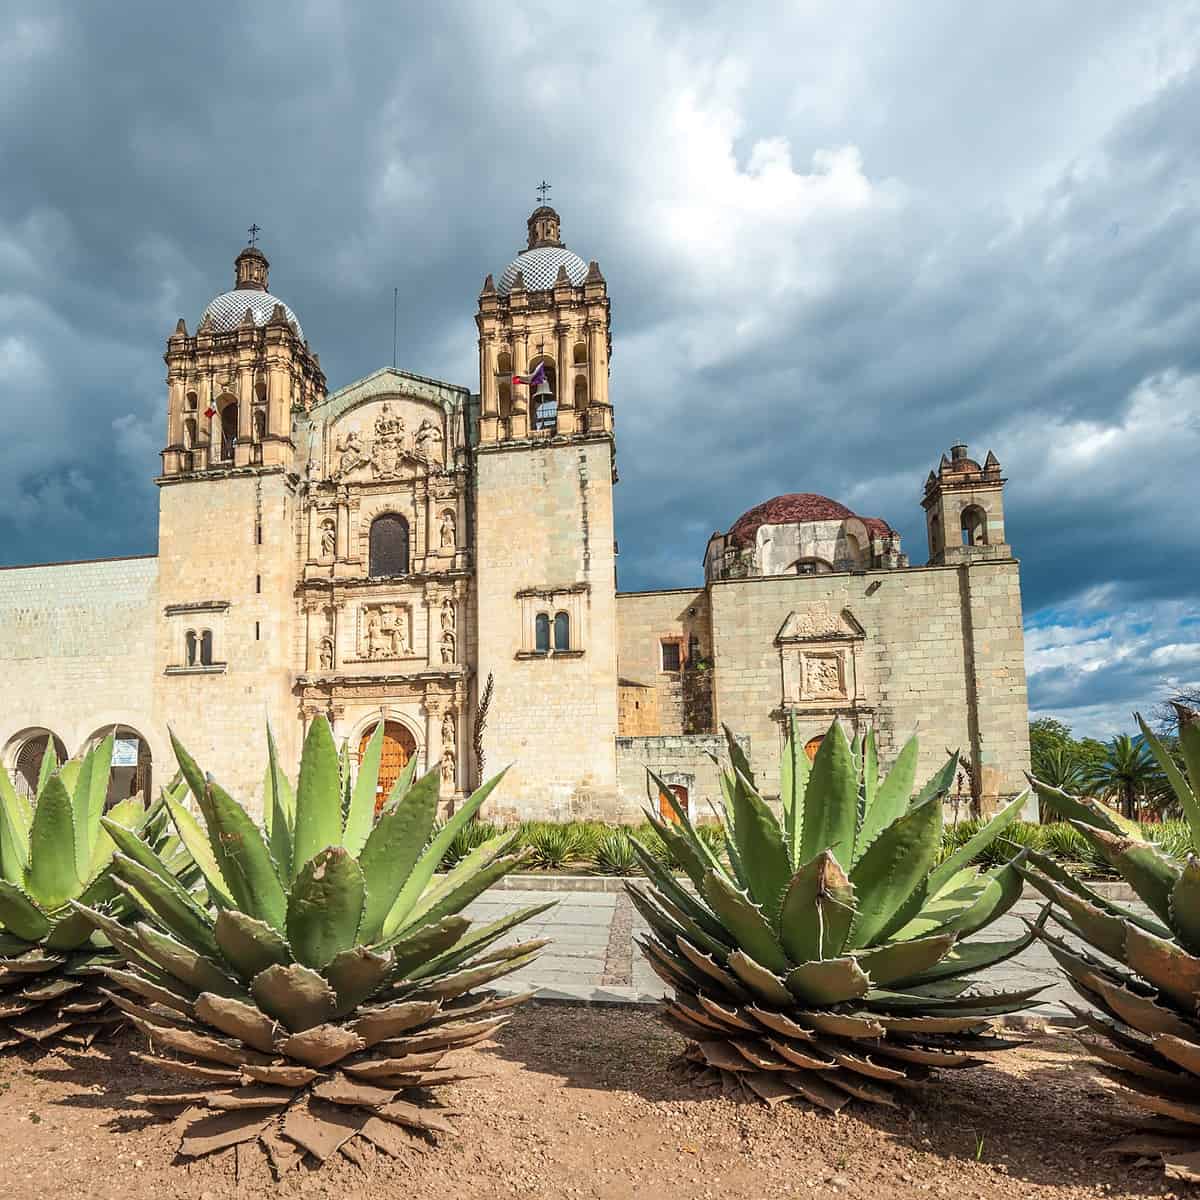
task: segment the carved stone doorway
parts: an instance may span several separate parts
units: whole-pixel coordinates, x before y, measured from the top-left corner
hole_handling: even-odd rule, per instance
[[[376,794],[375,811],[378,816],[398,777],[416,751],[415,737],[404,725],[396,721],[386,721],[384,725],[384,736]],[[377,726],[365,732],[360,742],[359,753],[360,762],[371,737]]]

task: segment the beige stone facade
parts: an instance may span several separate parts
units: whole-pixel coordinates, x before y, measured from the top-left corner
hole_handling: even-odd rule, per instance
[[[265,765],[264,722],[271,721],[284,760],[295,763],[310,720],[325,713],[354,759],[380,720],[386,723],[388,771],[410,759],[440,773],[445,806],[457,805],[485,774],[512,765],[489,810],[495,819],[597,817],[635,821],[646,799],[643,766],[654,766],[699,817],[714,794],[722,722],[737,730],[768,793],[777,787],[775,759],[788,714],[815,740],[836,716],[853,729],[876,728],[886,761],[913,730],[921,733],[926,770],[951,746],[971,759],[970,796],[983,807],[1018,789],[1028,757],[1018,566],[1004,538],[1002,480],[993,456],[981,467],[958,446],[926,483],[931,565],[911,568],[890,525],[808,493],[774,499],[753,509],[703,550],[704,586],[647,593],[616,592],[614,405],[609,395],[609,298],[602,272],[563,245],[558,214],[544,205],[529,217],[526,246],[497,277],[488,275],[478,301],[480,382],[477,391],[387,367],[331,394],[294,311],[267,291],[269,263],[256,246],[238,255],[234,289],[212,300],[193,335],[182,320],[167,342],[167,408],[156,557],[0,570],[0,672],[10,687],[0,711],[0,762],[27,789],[47,737],[71,754],[115,726],[121,751],[113,796],[161,783],[172,770],[168,726],[234,792],[257,804]]]

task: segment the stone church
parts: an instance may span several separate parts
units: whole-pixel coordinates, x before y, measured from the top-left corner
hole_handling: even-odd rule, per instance
[[[268,258],[253,244],[236,256],[234,288],[213,298],[192,333],[182,318],[166,343],[166,408],[157,555],[0,569],[0,757],[19,788],[30,789],[48,738],[64,756],[117,729],[113,798],[163,783],[173,770],[168,727],[237,795],[260,802],[268,718],[285,762],[296,763],[308,722],[324,713],[355,758],[379,723],[385,723],[384,788],[414,754],[422,771],[438,768],[448,809],[495,769],[514,764],[488,810],[494,819],[595,817],[636,820],[646,797],[643,765],[656,767],[698,817],[718,792],[712,760],[722,722],[739,732],[767,792],[778,790],[776,759],[788,714],[795,714],[811,754],[835,716],[851,730],[876,729],[885,764],[915,729],[927,772],[956,747],[969,763],[958,784],[964,800],[984,809],[1020,789],[1028,755],[1019,572],[1004,531],[1002,468],[991,453],[981,465],[957,444],[923,483],[929,562],[911,566],[891,525],[803,491],[765,500],[696,549],[704,583],[668,591],[618,592],[613,503],[620,397],[609,394],[610,296],[600,267],[566,247],[556,211],[543,204],[528,218],[526,246],[484,283],[477,305],[478,390],[386,368],[332,392],[295,310],[269,290]]]

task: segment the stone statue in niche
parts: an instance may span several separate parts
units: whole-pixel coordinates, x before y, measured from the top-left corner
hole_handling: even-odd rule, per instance
[[[442,726],[442,740],[444,746],[453,749],[456,739],[455,717],[453,712],[449,711],[444,715]]]
[[[451,597],[447,596],[443,601],[441,609],[441,626],[443,631],[452,632],[456,626],[456,613],[454,601]]]
[[[454,788],[456,772],[456,756],[453,748],[447,747],[443,752],[441,763],[441,775],[443,784],[451,788]]]
[[[406,606],[379,605],[365,607],[360,649],[361,657],[372,660],[408,657],[411,652],[409,634],[409,614]]]
[[[354,430],[350,430],[336,442],[337,464],[335,470],[335,477],[344,476],[358,466],[367,461],[359,434]]]
[[[443,550],[453,550],[456,546],[455,516],[451,510],[445,510],[442,515],[440,529],[440,545]]]
[[[443,633],[441,644],[441,656],[443,665],[452,665],[455,660],[455,637],[453,631],[447,630]]]
[[[320,549],[322,558],[329,559],[335,557],[336,547],[336,524],[332,518],[327,518],[322,521],[320,529]]]
[[[334,654],[332,641],[327,637],[321,641],[319,660],[321,669],[327,671],[332,669],[334,665]]]
[[[418,456],[430,462],[440,464],[443,459],[443,450],[442,445],[443,435],[432,420],[427,418],[422,421],[415,438],[415,449]]]

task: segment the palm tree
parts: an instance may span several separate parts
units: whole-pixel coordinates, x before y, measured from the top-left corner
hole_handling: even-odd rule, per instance
[[[1162,789],[1162,773],[1143,740],[1134,741],[1129,735],[1122,734],[1113,738],[1109,744],[1104,758],[1089,771],[1086,783],[1101,798],[1118,800],[1121,812],[1127,817],[1136,818],[1138,801],[1159,797]]]
[[[1079,791],[1083,774],[1079,758],[1073,748],[1066,746],[1054,746],[1039,755],[1033,765],[1035,775],[1039,780],[1056,788],[1073,794]]]

